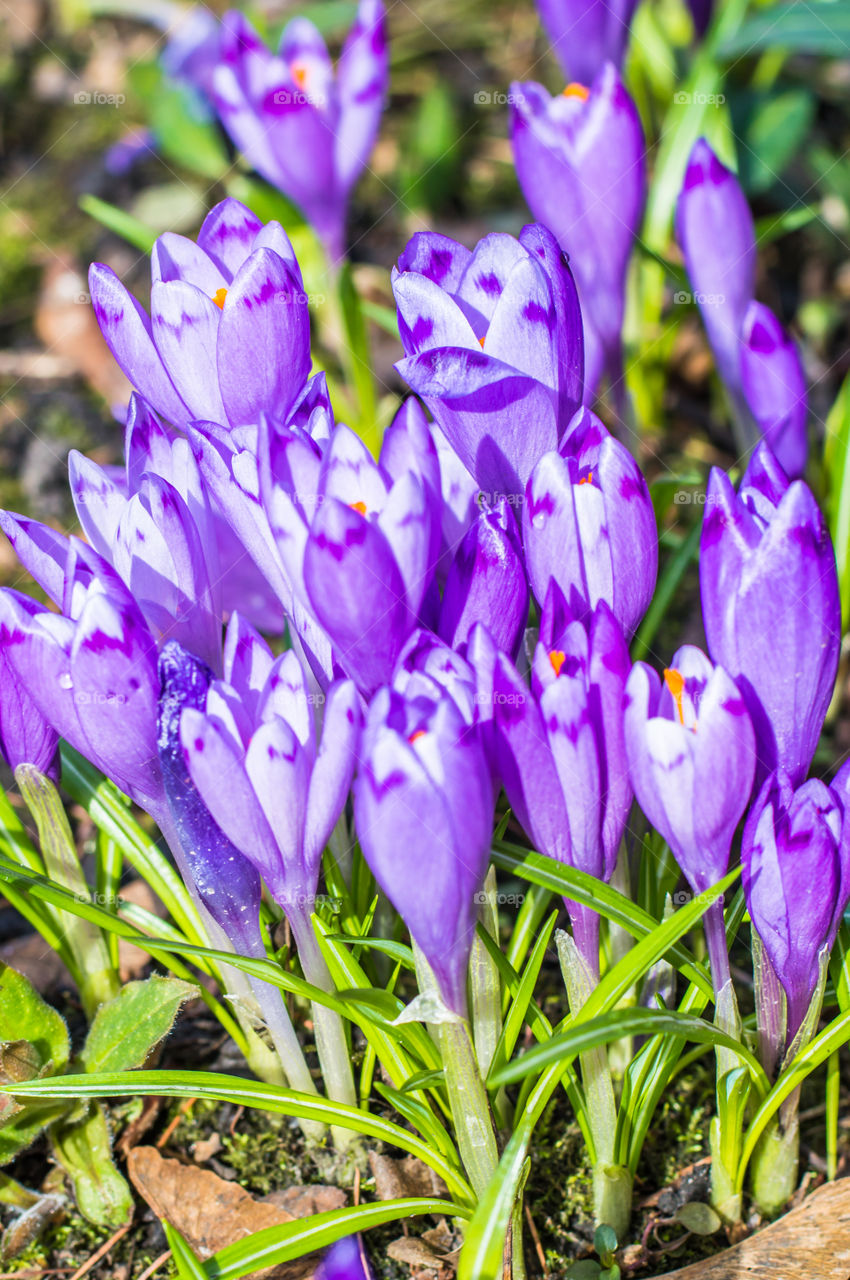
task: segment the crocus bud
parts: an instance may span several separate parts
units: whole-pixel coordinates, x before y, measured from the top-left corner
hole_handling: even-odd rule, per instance
[[[21,677],[9,651],[13,633],[6,624],[12,620],[10,614],[4,611],[0,600],[0,754],[13,772],[19,764],[30,764],[54,781],[58,781],[58,734],[36,705],[28,691],[28,682]],[[8,593],[14,597],[20,610],[21,620],[27,614],[34,618],[44,611],[35,601],[19,593]],[[33,661],[32,678],[36,680],[35,649],[30,649]]]
[[[452,647],[464,645],[476,623],[485,623],[498,647],[515,656],[528,619],[528,591],[518,530],[512,508],[504,497],[495,506],[482,508],[460,545],[448,573],[439,622],[439,635]]]
[[[745,315],[742,336],[741,361],[741,382],[744,395],[763,436],[789,478],[801,477],[805,469],[808,452],[806,425],[807,411],[807,392],[804,374],[798,350],[771,310],[759,302],[752,301]]]
[[[388,53],[381,0],[360,0],[356,19],[345,42],[335,75],[323,37],[311,21],[299,16],[283,29],[278,54],[271,53],[242,14],[230,11],[222,25],[222,52],[213,79],[215,105],[224,126],[251,164],[263,177],[297,204],[324,243],[332,261],[344,257],[344,229],[349,196],[368,159],[377,134],[388,79]]]
[[[319,746],[314,711],[315,698],[296,654],[291,649],[275,660],[259,636],[237,617],[228,623],[228,665],[225,681],[212,681],[202,700],[184,710],[179,728],[182,752],[194,785],[220,828],[261,874],[273,897],[283,908],[300,944],[314,906],[322,852],[346,802],[352,776],[361,718],[358,696],[350,680],[331,685],[327,697],[321,742]]]
[[[466,978],[476,919],[475,893],[481,890],[486,871],[492,832],[493,799],[491,782],[477,728],[467,725],[452,698],[410,700],[385,687],[372,699],[363,740],[362,761],[354,788],[355,823],[366,861],[433,970],[443,1002],[455,1015],[467,1015]]]
[[[751,920],[787,998],[786,1045],[791,1043],[804,1018],[818,985],[822,954],[834,940],[832,927],[843,878],[840,847],[845,810],[833,790],[820,781],[812,778],[795,791],[788,775],[783,770],[766,781],[745,823],[741,852],[744,891]]]
[[[545,601],[551,580],[559,584],[572,614],[580,617],[594,608],[599,600],[606,600],[626,635],[632,635],[652,598],[657,574],[657,534],[653,509],[646,482],[633,458],[590,410],[582,409],[574,417],[558,452],[549,452],[538,461],[528,483],[523,511],[523,534],[529,580],[538,602]]]
[[[200,419],[234,427],[255,422],[262,413],[275,421],[283,421],[309,376],[311,362],[308,308],[301,273],[288,237],[277,222],[264,226],[246,207],[228,198],[207,214],[196,243],[169,231],[158,238],[151,253],[151,311],[150,318],[109,267],[94,263],[88,273],[92,302],[104,338],[121,369],[153,408],[177,427]]]
[[[548,449],[554,449],[567,421],[581,399],[582,341],[577,295],[570,271],[551,233],[541,227],[526,227],[518,238],[494,233],[484,238],[472,252],[446,237],[429,233],[415,234],[402,255],[392,281],[406,358],[397,364],[398,372],[423,399],[465,466],[494,502],[500,494],[520,494],[535,460]]]
[[[630,23],[637,5],[637,0],[613,0],[612,4],[601,0],[537,0],[538,12],[553,49],[568,79],[588,84],[600,70],[605,62],[612,62],[617,68],[621,67],[629,36]]]
[[[800,480],[790,483],[766,444],[758,445],[737,494],[725,474],[714,468],[709,479],[700,556],[702,610],[709,654],[734,678],[746,702],[756,732],[759,782],[780,767],[786,770],[795,786],[802,782],[813,757],[832,693],[840,646],[840,609],[834,551],[825,521],[809,488]]]
[[[676,235],[683,254],[686,268],[715,357],[720,375],[739,405],[742,400],[740,388],[740,341],[746,313],[755,292],[756,251],[755,230],[748,202],[734,173],[721,163],[705,139],[701,138],[695,143],[689,159],[676,211]]]
[[[621,377],[621,335],[625,302],[626,271],[645,200],[644,137],[638,113],[613,64],[595,68],[585,84],[569,84],[563,93],[553,97],[535,81],[511,85],[511,136],[518,181],[534,218],[553,232],[562,249],[569,254],[578,289],[584,328],[585,352],[585,398],[591,398],[604,371],[617,380]],[[571,36],[570,48],[579,47]]]
[[[632,796],[625,755],[622,724],[622,703],[631,662],[622,633],[608,605],[601,601],[586,623],[571,618],[562,599],[556,602],[556,587],[547,600],[547,615],[540,630],[547,640],[536,645],[530,692],[504,654],[497,659],[493,687],[496,759],[511,806],[538,850],[605,881],[611,879]],[[580,949],[590,964],[598,967],[598,916],[568,902]],[[552,616],[556,611],[564,626],[554,625]]]
[[[805,379],[798,351],[768,307],[755,301],[756,241],[752,214],[737,177],[720,162],[704,138],[693,147],[677,206],[676,228],[685,263],[721,377],[729,394],[743,441],[752,444],[759,432],[769,443],[789,477],[802,475],[807,456],[806,422],[807,408]]]
[[[721,667],[713,667],[707,656],[694,646],[685,646],[676,653],[662,680],[644,663],[636,663],[626,685],[625,743],[634,794],[650,822],[669,844],[692,890],[700,895],[726,874],[734,831],[747,806],[755,769],[755,739],[746,706],[734,682]]]

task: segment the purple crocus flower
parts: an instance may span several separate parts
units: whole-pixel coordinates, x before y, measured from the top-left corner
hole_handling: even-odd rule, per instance
[[[436,702],[446,693],[453,699],[467,724],[476,722],[476,696],[477,674],[465,657],[444,642],[430,630],[420,629],[411,636],[401,653],[391,686],[409,702],[424,697]]]
[[[637,663],[627,681],[625,709],[625,743],[634,794],[648,819],[669,845],[695,894],[705,893],[727,870],[734,832],[748,802],[755,772],[755,737],[744,700],[730,676],[694,646],[680,648],[661,682],[656,672],[643,663]],[[716,990],[721,990],[729,976],[723,928],[722,904],[713,904],[706,916],[706,930]]]
[[[574,416],[558,452],[549,451],[537,463],[528,482],[522,516],[527,574],[538,603],[546,599],[550,581],[558,582],[572,612],[579,616],[595,607],[598,600],[606,600],[627,636],[633,633],[651,600],[657,575],[657,534],[653,509],[646,482],[633,458],[590,410],[583,408]]]
[[[629,36],[629,31],[637,0],[613,0],[612,4],[601,0],[537,0],[537,8],[551,45],[568,78],[588,84],[608,61],[617,67],[621,68]]]
[[[625,303],[626,273],[645,198],[644,138],[638,113],[613,64],[595,68],[590,88],[571,83],[562,94],[552,97],[543,86],[534,82],[512,84],[511,136],[518,181],[534,218],[549,228],[569,257],[578,288],[584,327],[585,361],[585,399],[591,399],[603,374],[607,373],[617,394],[622,394],[621,335]],[[595,12],[596,4],[584,8]]]
[[[544,227],[528,226],[517,240],[505,234],[490,234],[472,251],[445,237],[426,232],[414,235],[401,257],[392,279],[406,358],[395,367],[424,401],[465,467],[494,502],[502,494],[520,494],[533,465],[542,453],[555,448],[565,426],[581,399],[583,361],[580,312],[573,278],[553,236]]]
[[[443,1000],[453,1014],[467,1016],[466,978],[476,919],[474,896],[484,883],[492,831],[493,799],[491,780],[477,729],[467,724],[452,697],[407,699],[393,689],[382,688],[372,701],[364,734],[361,766],[354,786],[355,823],[367,863],[432,968]]]
[[[124,490],[120,477],[112,478],[106,470],[73,450],[69,459],[71,489],[80,523],[92,547],[114,567],[134,598],[158,642],[174,638],[213,667],[220,668],[221,652],[222,607],[214,539],[205,539],[211,525],[208,511],[200,529],[186,501],[168,480],[152,472],[144,473],[134,491]]]
[[[30,764],[54,780],[58,782],[58,734],[30,696],[27,679],[22,677],[12,658],[13,632],[9,625],[11,611],[3,606],[4,595],[0,593],[0,756],[13,772],[19,764]],[[44,611],[32,598],[16,592],[9,592],[22,616],[28,613],[33,617]],[[34,666],[30,676],[35,676]]]
[[[390,678],[403,644],[414,629],[433,571],[433,514],[421,479],[414,473],[406,470],[395,481],[372,459],[360,438],[342,425],[335,430],[315,478],[316,506],[308,523],[302,519],[304,535],[301,574],[313,614],[330,639],[340,666],[367,696]],[[272,519],[274,533],[299,553],[291,500],[288,506],[282,500]]]
[[[790,1045],[804,1020],[819,983],[821,965],[834,941],[836,928],[847,901],[847,848],[842,841],[844,809],[834,790],[813,778],[795,790],[789,776],[783,770],[766,781],[746,821],[742,842],[743,885],[750,917],[787,1000],[787,1022],[784,1046]]]
[[[358,696],[350,680],[332,685],[327,696],[321,742],[318,746],[314,709],[317,699],[293,650],[276,659],[254,630],[236,615],[228,626],[225,680],[211,682],[202,697],[184,711],[180,726],[180,739],[187,770],[216,823],[262,876],[275,900],[283,907],[301,951],[315,951],[309,917],[315,904],[321,857],[330,834],[345,805],[353,773],[361,717]]]
[[[770,309],[754,301],[757,252],[754,223],[748,202],[735,174],[721,163],[705,139],[699,139],[692,149],[677,207],[676,232],[721,378],[727,387],[744,444],[752,445],[760,433],[768,439],[789,477],[801,474],[806,461],[806,387],[799,353]]]
[[[351,1235],[343,1238],[330,1247],[321,1260],[315,1280],[373,1280],[373,1273],[368,1261],[359,1235]]]
[[[584,623],[572,616],[554,583],[547,599],[533,662],[531,691],[504,654],[496,658],[493,688],[493,708],[498,766],[510,805],[537,849],[547,855],[607,882],[612,875],[632,796],[625,756],[621,710],[630,664],[624,636],[608,605],[602,600]],[[567,901],[578,948],[593,972],[598,972],[598,916],[589,909]]]
[[[285,421],[309,374],[311,359],[307,302],[299,267],[287,236],[277,222],[263,226],[253,213],[233,199],[220,202],[205,219],[196,243],[169,231],[157,239],[151,254],[152,280],[150,317],[107,265],[93,264],[88,277],[95,314],[109,349],[130,381],[156,411],[177,427],[199,419],[234,426],[256,422],[261,413],[276,421]]]
[[[126,497],[138,493],[148,475],[160,477],[180,495],[201,535],[213,595],[220,601],[220,613],[229,616],[236,608],[267,635],[283,632],[284,621],[281,605],[266,575],[245,550],[235,531],[230,508],[237,483],[235,479],[219,493],[201,472],[185,435],[164,427],[142,397],[135,393],[130,398],[125,434],[125,470],[123,476],[113,470],[106,473]],[[98,531],[86,528],[92,523],[91,512],[80,510],[77,515],[89,538],[111,561],[113,547],[101,548],[102,539]],[[232,446],[239,433],[218,428],[218,434]],[[204,656],[195,643],[186,646]],[[219,667],[216,659],[211,665]]]
[[[156,643],[136,603],[111,566],[79,539],[60,535],[42,524],[3,512],[0,524],[25,567],[62,612],[40,609],[30,598],[8,589],[0,591],[0,644],[6,660],[47,723],[159,821],[164,803],[161,774],[156,749],[156,725],[159,690]]]
[[[382,0],[360,0],[355,22],[344,44],[335,74],[321,33],[307,18],[296,18],[284,28],[277,55],[268,49],[242,14],[231,10],[222,22],[221,60],[214,74],[215,103],[225,129],[256,170],[298,205],[324,243],[332,262],[345,255],[345,218],[351,190],[367,162],[378,131],[388,79],[388,56]]]
[[[518,527],[511,506],[504,497],[492,507],[484,506],[461,542],[448,573],[439,620],[439,635],[453,647],[466,643],[476,623],[484,623],[498,646],[509,654],[516,655],[528,617],[528,591]]]
[[[794,478],[804,474],[808,453],[807,430],[807,389],[799,351],[771,310],[757,301],[752,301],[745,314],[742,332],[741,363],[741,384],[744,396],[762,435],[789,477]]]
[[[832,692],[840,648],[840,608],[834,551],[825,522],[810,489],[800,480],[790,483],[766,444],[758,445],[736,495],[727,475],[713,468],[709,481],[700,557],[702,608],[709,654],[735,679],[745,699],[757,738],[759,783],[778,768],[786,769],[795,787],[803,781],[815,751]]]

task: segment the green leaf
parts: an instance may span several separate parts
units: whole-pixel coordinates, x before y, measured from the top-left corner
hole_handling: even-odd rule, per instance
[[[106,1117],[101,1107],[96,1104],[89,1108],[81,1120],[53,1125],[50,1132],[52,1151],[71,1179],[78,1208],[89,1221],[106,1229],[120,1227],[131,1218],[134,1206],[130,1189],[112,1161],[110,1137]]]
[[[75,801],[83,806],[96,826],[115,840],[133,867],[167,908],[173,919],[190,941],[203,944],[208,940],[191,895],[168,858],[149,835],[138,824],[124,802],[118,789],[82,756],[63,741],[60,745],[62,765],[62,786]]]
[[[167,1220],[160,1219],[172,1255],[172,1259],[177,1270],[180,1280],[208,1280],[208,1274],[204,1265],[178,1230],[171,1225]]]
[[[850,1040],[850,1011],[843,1013],[827,1025],[794,1059],[788,1067],[784,1069],[766,1098],[761,1103],[755,1113],[745,1134],[738,1173],[737,1190],[742,1190],[748,1163],[763,1132],[786,1098],[837,1049]]]
[[[348,379],[356,394],[359,416],[358,431],[369,448],[374,449],[381,443],[377,430],[377,409],[372,361],[366,324],[359,293],[354,285],[350,265],[346,259],[340,266],[337,285],[340,311],[345,334],[341,355]]]
[[[70,1043],[66,1025],[59,1013],[45,1002],[26,977],[0,961],[0,1041],[24,1039],[31,1042],[39,1057],[42,1068],[49,1066],[52,1075],[63,1072],[69,1060]]]
[[[501,1035],[494,1054],[488,1079],[488,1086],[500,1069],[511,1057],[523,1026],[528,1017],[528,1011],[534,997],[534,992],[539,974],[559,913],[553,912],[538,937],[524,970],[518,987],[508,1009]]]
[[[139,219],[130,214],[91,194],[85,194],[79,197],[78,203],[83,212],[88,214],[112,232],[128,242],[143,253],[150,253],[158,234],[147,226]]]
[[[741,138],[739,177],[746,192],[756,194],[766,191],[779,181],[789,162],[798,154],[801,143],[809,131],[815,111],[815,97],[805,88],[794,88],[782,92],[770,91],[747,97],[745,114],[736,111],[737,99],[733,100],[732,109],[736,124],[736,132]]]
[[[514,1132],[500,1160],[499,1165],[480,1200],[466,1233],[458,1264],[458,1280],[499,1280],[503,1274],[503,1260],[506,1235],[518,1189],[522,1180],[527,1150],[533,1127],[530,1118],[525,1118]]]
[[[420,1158],[440,1175],[454,1194],[467,1203],[472,1203],[472,1191],[456,1167],[449,1164],[433,1147],[405,1129],[384,1118],[332,1100],[222,1073],[195,1071],[138,1071],[130,1073],[67,1076],[52,1080],[40,1080],[5,1088],[5,1092],[25,1101],[36,1099],[120,1097],[144,1095],[189,1098],[198,1097],[266,1110],[279,1114],[339,1126],[384,1141]]]
[[[533,1072],[623,1036],[663,1033],[730,1049],[744,1061],[765,1095],[769,1089],[769,1082],[758,1060],[746,1047],[705,1020],[679,1011],[636,1007],[609,1012],[585,1021],[583,1009],[579,1020],[572,1022],[565,1030],[555,1034],[548,1040],[533,1047],[492,1074],[488,1083],[499,1086],[512,1083]]]
[[[441,1068],[417,1072],[406,1081],[400,1092],[405,1093],[414,1092],[445,1081],[445,1068]]]
[[[824,462],[827,485],[827,513],[836,556],[841,606],[842,630],[846,629],[850,618],[850,374],[845,379],[827,418],[825,432]]]
[[[345,1236],[401,1219],[429,1214],[467,1217],[468,1212],[465,1207],[440,1199],[408,1198],[347,1207],[261,1230],[221,1250],[208,1260],[204,1268],[208,1280],[237,1280],[246,1274],[300,1257],[309,1252],[326,1247]]]
[[[559,895],[588,906],[615,923],[619,924],[635,937],[644,939],[658,928],[658,922],[611,886],[575,868],[565,866],[546,856],[505,842],[497,842],[491,856],[497,866],[551,890]],[[705,968],[681,946],[674,942],[670,949],[670,959],[690,981],[694,982],[709,998],[713,998],[713,987]],[[688,919],[695,924],[705,907],[689,914]],[[688,925],[679,931],[671,929],[671,936],[676,938],[687,932]],[[676,913],[677,919],[684,912],[692,912],[693,902]]]
[[[677,1211],[675,1217],[688,1231],[701,1236],[710,1236],[720,1230],[723,1224],[719,1215],[709,1204],[694,1201],[683,1204]]]
[[[131,1069],[143,1066],[151,1051],[169,1032],[181,1005],[197,993],[197,986],[172,978],[153,976],[144,981],[136,981],[126,984],[116,998],[99,1008],[88,1034],[80,1059],[87,1072],[112,1072]]]
[[[753,14],[734,35],[722,42],[720,54],[731,61],[772,48],[782,48],[794,53],[818,54],[846,59],[850,48],[850,10],[847,5],[831,0],[791,0],[787,3],[767,5]]]

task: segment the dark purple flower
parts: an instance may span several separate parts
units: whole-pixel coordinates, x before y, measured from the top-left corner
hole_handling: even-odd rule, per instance
[[[183,755],[180,732],[181,718],[189,709],[202,707],[213,679],[211,670],[173,640],[163,647],[159,662],[161,689],[157,727],[157,746],[173,832],[200,898],[214,920],[239,952],[258,958],[266,957],[259,925],[261,882],[257,870],[230,840],[215,820],[192,780]],[[220,777],[219,785],[229,786],[229,779]]]
[[[608,433],[601,421],[585,407],[573,419],[558,452],[548,452],[537,463],[528,482],[523,510],[523,535],[529,581],[539,603],[545,601],[551,580],[558,583],[572,612],[579,616],[593,609],[599,600],[606,600],[627,636],[633,634],[653,595],[657,572],[657,535],[654,513],[646,482],[630,453]]]
[[[613,0],[612,4],[601,0],[537,0],[537,8],[553,49],[558,58],[567,77],[588,85],[607,61],[613,63],[617,68],[621,68],[629,36],[630,25],[638,0]]]
[[[555,98],[535,81],[511,85],[511,137],[518,180],[533,217],[552,231],[569,258],[579,292],[584,330],[585,362],[585,399],[591,399],[604,372],[617,387],[622,379],[621,335],[625,303],[626,272],[645,199],[644,137],[638,113],[614,65],[595,66],[586,84],[571,84]],[[591,4],[585,12],[601,12],[606,6]]]
[[[309,19],[297,17],[284,27],[277,55],[268,49],[242,14],[233,10],[222,20],[221,57],[214,75],[215,104],[225,129],[256,170],[298,205],[324,243],[333,262],[345,256],[345,218],[351,190],[367,162],[378,131],[388,79],[388,57],[382,0],[360,0],[357,16],[345,42],[335,75],[323,37]]]
[[[727,869],[733,835],[748,803],[755,769],[755,737],[745,703],[730,676],[694,646],[685,646],[676,653],[663,681],[644,663],[636,663],[627,683],[625,711],[625,742],[632,783],[639,804],[653,826],[666,839],[695,894],[703,893],[724,876]]]
[[[323,1256],[315,1280],[373,1280],[373,1273],[368,1261],[359,1234],[345,1237],[334,1244]]]
[[[835,558],[827,527],[811,491],[802,480],[790,483],[766,444],[757,447],[737,494],[727,476],[715,468],[710,475],[700,553],[701,599],[709,654],[735,679],[745,699],[756,732],[759,782],[780,767],[788,772],[795,787],[803,780],[814,754],[833,688],[840,646],[840,611]]]
[[[746,821],[742,842],[743,887],[751,920],[787,998],[786,1046],[792,1042],[808,1010],[819,981],[821,964],[834,942],[836,918],[845,907],[847,850],[842,848],[842,831],[845,819],[843,806],[833,790],[817,779],[810,779],[795,791],[789,776],[783,770],[766,781]]]
[[[451,697],[409,699],[386,687],[373,698],[364,732],[362,761],[354,787],[355,822],[364,855],[379,884],[401,916],[434,973],[443,1000],[452,1012],[465,1017],[467,968],[476,924],[475,894],[482,886],[487,866],[492,831],[493,799],[491,781],[477,729],[467,724]]]
[[[477,517],[461,542],[448,573],[439,621],[439,635],[453,647],[464,645],[476,623],[484,623],[498,646],[509,654],[516,655],[528,618],[528,590],[518,529],[511,505],[504,497],[492,507],[483,505]]]
[[[623,634],[606,602],[599,603],[586,623],[572,617],[554,584],[547,600],[533,662],[531,691],[505,656],[497,656],[493,692],[497,763],[510,805],[538,850],[606,882],[612,875],[632,796],[623,741],[622,702],[631,663]],[[598,916],[568,901],[578,945],[587,962],[598,967]]]
[[[430,233],[415,234],[400,259],[393,281],[405,358],[396,368],[425,402],[466,468],[494,502],[502,494],[519,494],[535,461],[545,450],[554,449],[567,421],[580,402],[583,363],[580,315],[575,287],[566,262],[553,237],[544,227],[528,226],[517,240],[505,234],[489,234],[472,252],[448,238]]]
[[[311,367],[308,307],[301,274],[289,240],[277,222],[263,226],[253,213],[231,198],[219,203],[204,220],[196,243],[169,231],[157,239],[151,254],[152,281],[150,317],[106,265],[93,264],[88,278],[95,314],[106,341],[119,366],[152,407],[177,427],[199,419],[234,426],[256,422],[261,413],[283,423],[304,386]]]

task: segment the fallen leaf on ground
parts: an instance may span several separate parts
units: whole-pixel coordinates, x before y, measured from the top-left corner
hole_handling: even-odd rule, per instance
[[[71,255],[60,253],[53,254],[45,272],[35,318],[35,328],[38,336],[52,354],[67,358],[91,386],[110,404],[127,401],[132,387],[115,362],[101,334],[88,293],[88,284]]]
[[[802,1205],[771,1225],[716,1256],[667,1274],[658,1280],[743,1280],[747,1277],[782,1280],[847,1280],[850,1275],[850,1177],[824,1186],[812,1193]]]
[[[330,1190],[335,1192],[333,1207],[339,1207],[339,1196],[345,1199],[344,1193],[329,1188],[290,1188],[292,1195],[286,1206],[269,1198],[257,1199],[244,1189],[210,1171],[162,1156],[156,1148],[142,1145],[129,1152],[127,1167],[133,1185],[158,1217],[165,1219],[183,1235],[203,1261],[222,1248],[262,1229],[286,1223],[315,1211],[315,1194]],[[268,1280],[313,1280],[320,1255],[313,1253],[302,1258],[254,1273]]]
[[[375,1180],[375,1193],[380,1200],[387,1200],[412,1197],[434,1197],[448,1194],[446,1185],[432,1169],[416,1157],[410,1156],[398,1159],[374,1152],[369,1152],[370,1167]]]

